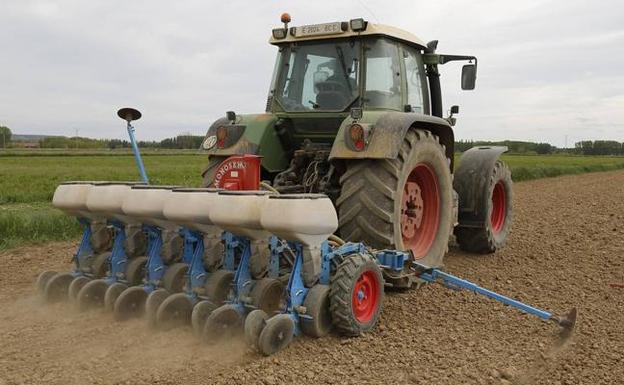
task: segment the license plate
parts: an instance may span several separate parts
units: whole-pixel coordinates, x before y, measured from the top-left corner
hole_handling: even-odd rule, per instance
[[[297,27],[295,35],[297,37],[302,37],[322,35],[335,34],[339,34],[343,32],[341,26],[341,22],[336,22],[332,23],[328,23],[312,25],[309,25]]]

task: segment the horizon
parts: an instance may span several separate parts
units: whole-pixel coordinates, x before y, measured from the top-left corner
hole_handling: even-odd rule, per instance
[[[439,39],[439,53],[475,55],[480,60],[476,90],[462,93],[459,86],[460,64],[448,64],[441,67],[445,115],[450,105],[460,105],[456,138],[499,141],[510,137],[518,140],[550,143],[560,147],[583,140],[606,138],[624,142],[624,74],[624,52],[613,48],[624,44],[621,3],[611,0],[599,7],[587,0],[509,3],[482,0],[462,3],[448,1],[420,4],[404,1],[387,4],[381,1],[318,2],[312,7],[300,3],[238,4],[169,3],[156,0],[146,3],[51,1],[46,2],[9,0],[0,4],[0,82],[5,90],[0,97],[0,122],[15,131],[70,136],[77,130],[85,137],[123,137],[125,128],[114,113],[122,105],[136,106],[145,116],[137,126],[137,134],[143,141],[174,136],[170,127],[182,125],[196,135],[203,135],[211,123],[229,110],[240,113],[264,111],[276,49],[267,43],[272,28],[280,25],[279,14],[288,10],[295,26],[362,17],[370,21],[396,26],[422,37],[424,41]]]

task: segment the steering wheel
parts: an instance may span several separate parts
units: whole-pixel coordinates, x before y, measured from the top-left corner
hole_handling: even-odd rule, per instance
[[[346,94],[348,94],[348,91],[346,86],[344,83],[333,80],[326,80],[326,81],[318,83],[316,85],[319,91],[319,93],[322,92],[338,92]]]
[[[290,98],[282,98],[282,103],[285,109],[291,111],[306,111],[310,109]]]

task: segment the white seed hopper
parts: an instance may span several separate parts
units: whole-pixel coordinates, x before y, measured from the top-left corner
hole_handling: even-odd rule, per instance
[[[93,186],[89,191],[86,204],[90,211],[110,220],[118,220],[124,223],[139,223],[136,219],[125,216],[122,210],[122,204],[125,197],[129,192],[133,185],[137,185],[137,182],[95,182]]]
[[[210,219],[209,214],[212,207],[214,207],[219,199],[218,193],[219,189],[209,188],[180,188],[170,192],[164,204],[163,213],[168,220],[186,228],[206,234],[214,231],[216,227]]]
[[[263,229],[261,223],[261,217],[263,205],[268,201],[268,198],[272,193],[265,191],[222,191],[218,193],[218,198],[213,207],[210,208],[209,216],[211,221],[217,226],[236,235],[243,236],[253,240],[266,240],[272,235]]]
[[[70,181],[62,183],[56,188],[52,201],[53,206],[61,210],[69,215],[92,220],[98,216],[88,210],[87,203],[87,198],[88,194],[95,182],[89,181]]]
[[[317,247],[331,235],[338,228],[338,221],[336,211],[331,201],[325,194],[286,194],[284,195],[274,195],[269,197],[262,210],[261,223],[264,229],[282,239],[293,242],[298,242],[311,247]]]
[[[164,186],[142,185],[138,185],[132,187],[128,193],[124,198],[122,205],[122,211],[126,216],[136,218],[141,222],[169,230],[176,230],[178,225],[168,220],[163,213],[163,209],[166,201],[171,192],[177,186]]]

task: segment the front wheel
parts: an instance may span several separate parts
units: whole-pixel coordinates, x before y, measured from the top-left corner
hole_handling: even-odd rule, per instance
[[[415,258],[419,262],[432,267],[440,267],[448,247],[448,241],[453,221],[453,202],[451,173],[444,146],[439,143],[438,137],[425,130],[417,129],[410,129],[403,140],[396,159],[371,159],[348,161],[347,170],[341,177],[341,194],[338,200],[340,233],[347,240],[356,242],[361,241],[377,249],[389,249],[410,250]]]

